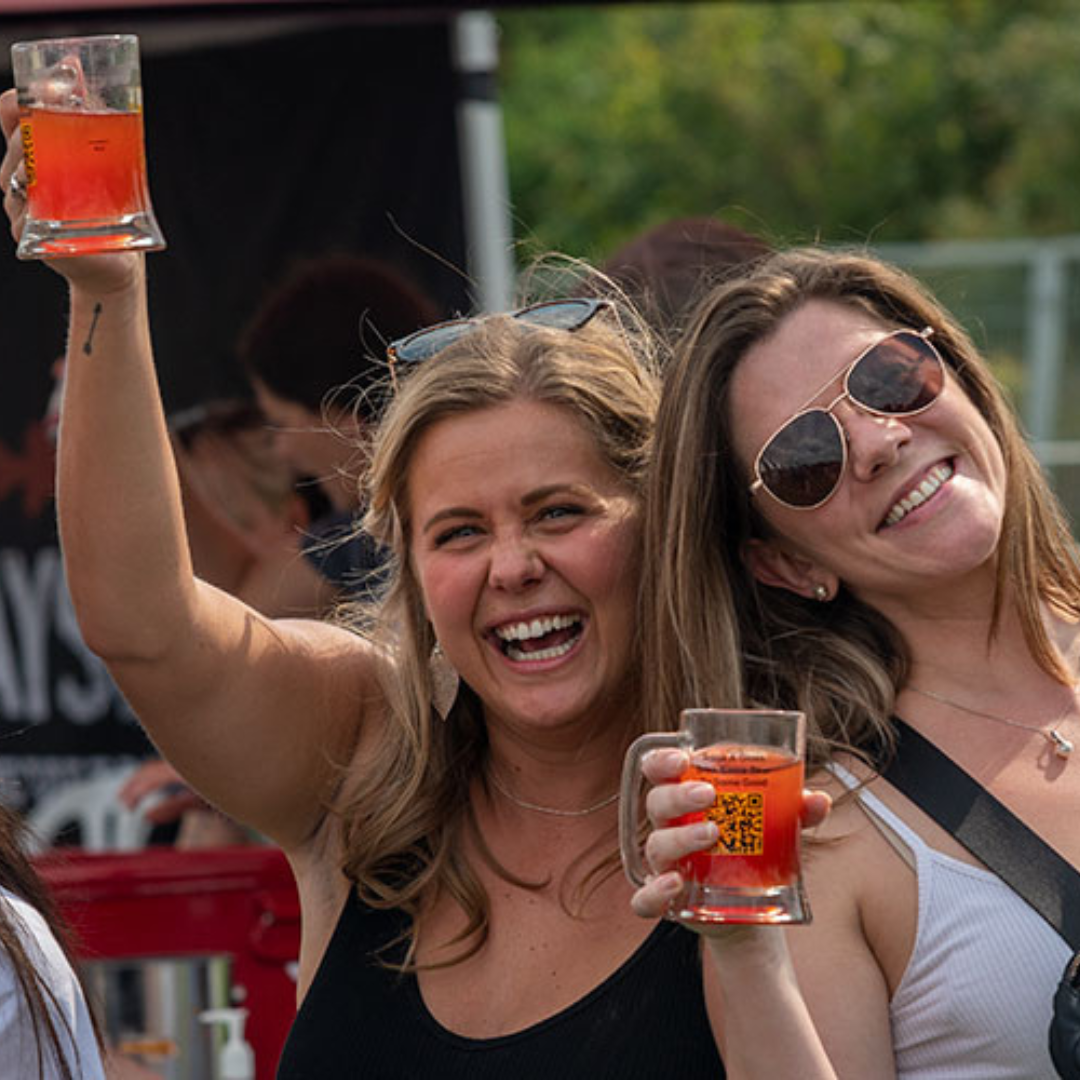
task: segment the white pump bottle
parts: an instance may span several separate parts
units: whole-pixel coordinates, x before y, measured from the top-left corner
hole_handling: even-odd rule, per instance
[[[244,1008],[220,1008],[201,1012],[198,1019],[205,1023],[224,1023],[227,1027],[226,1041],[220,1048],[216,1075],[219,1080],[255,1080],[255,1063],[253,1047],[244,1039],[244,1028],[248,1010]]]

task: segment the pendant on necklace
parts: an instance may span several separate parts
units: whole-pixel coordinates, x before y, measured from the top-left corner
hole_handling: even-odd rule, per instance
[[[1064,737],[1056,729],[1050,729],[1048,733],[1049,737],[1053,744],[1053,751],[1056,757],[1063,759],[1067,759],[1074,750],[1074,746],[1073,742]]]

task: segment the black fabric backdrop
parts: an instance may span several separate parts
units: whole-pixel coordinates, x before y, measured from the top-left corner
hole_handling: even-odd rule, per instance
[[[267,288],[298,258],[338,251],[362,252],[395,261],[449,310],[469,306],[461,278],[420,246],[461,267],[464,248],[448,23],[439,18],[400,24],[327,24],[244,40],[142,51],[150,190],[169,250],[148,256],[155,349],[167,409],[179,409],[202,399],[245,390],[232,356],[236,334]],[[59,782],[145,754],[150,748],[104,671],[81,642],[63,581],[54,521],[52,448],[42,422],[51,390],[50,367],[63,350],[65,299],[62,281],[43,265],[18,263],[0,238],[0,360],[4,369],[0,404],[0,799],[26,807]]]

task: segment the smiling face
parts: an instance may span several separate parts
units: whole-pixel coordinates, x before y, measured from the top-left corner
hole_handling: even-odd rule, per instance
[[[489,725],[505,724],[522,732],[584,726],[592,733],[605,721],[621,726],[627,723],[636,616],[640,525],[638,500],[598,453],[590,433],[565,409],[528,401],[517,401],[440,420],[419,439],[408,473],[411,560],[434,631],[448,659],[482,700]]]
[[[859,598],[880,608],[911,599],[921,590],[989,566],[1000,537],[1005,505],[1006,476],[1001,451],[989,428],[952,375],[947,375],[943,391],[933,406],[914,416],[885,418],[867,413],[845,398],[833,410],[848,442],[848,463],[834,497],[814,510],[793,510],[759,490],[753,498],[776,538],[753,545],[751,563],[760,579],[812,597],[815,584],[825,584],[831,593],[841,579]],[[840,392],[839,381],[853,358],[894,329],[859,309],[816,299],[802,305],[780,323],[776,332],[747,351],[732,378],[730,408],[735,449],[746,472],[768,437],[818,393],[812,404],[830,405]]]

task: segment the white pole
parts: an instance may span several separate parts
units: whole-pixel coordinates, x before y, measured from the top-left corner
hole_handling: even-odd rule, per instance
[[[453,32],[453,60],[459,83],[457,114],[461,163],[468,273],[473,283],[473,300],[478,311],[505,311],[512,305],[514,288],[509,188],[501,109],[498,99],[496,80],[498,64],[497,26],[490,12],[470,11],[455,17]]]
[[[1054,439],[1056,413],[1060,392],[1065,350],[1065,320],[1067,299],[1066,262],[1059,252],[1047,245],[1029,264],[1029,275],[1026,336],[1026,352],[1030,382],[1024,414],[1025,425],[1032,439],[1039,443]]]

